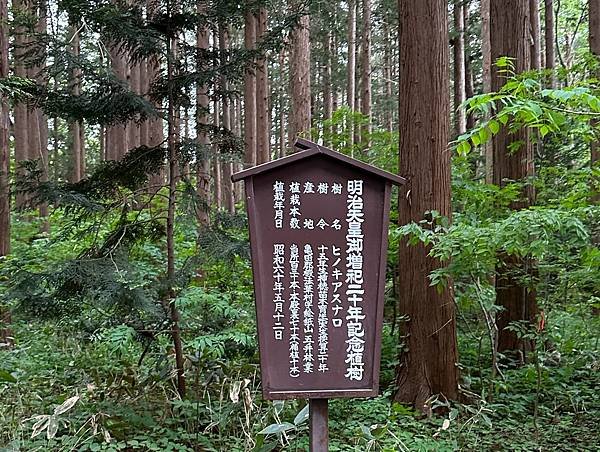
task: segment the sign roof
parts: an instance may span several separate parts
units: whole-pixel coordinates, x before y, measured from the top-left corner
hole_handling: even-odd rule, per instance
[[[359,171],[363,171],[384,179],[396,185],[402,185],[406,183],[405,179],[401,177],[375,167],[313,142],[308,140],[299,138],[295,143],[295,147],[302,150],[291,155],[244,170],[234,174],[231,177],[232,181],[236,182],[243,179],[270,171],[276,168],[296,162],[317,155],[323,155],[353,167]]]

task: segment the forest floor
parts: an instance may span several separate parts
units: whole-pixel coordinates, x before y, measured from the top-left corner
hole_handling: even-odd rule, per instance
[[[0,451],[139,450],[172,451],[212,450],[225,451],[307,450],[307,419],[294,419],[305,405],[305,401],[274,403],[262,401],[259,396],[256,361],[239,362],[234,375],[215,361],[210,372],[202,372],[191,362],[188,370],[189,398],[183,401],[177,398],[161,348],[168,350],[167,342],[152,349],[140,365],[141,345],[115,337],[92,337],[70,330],[69,324],[31,323],[23,321],[15,323],[16,344],[11,350],[3,350],[0,365]],[[531,364],[504,372],[504,378],[491,382],[476,375],[489,373],[477,366],[475,347],[463,343],[463,387],[473,394],[469,404],[447,404],[444,414],[425,418],[405,406],[390,403],[389,391],[380,397],[367,400],[335,400],[330,403],[331,451],[396,450],[425,451],[531,451],[535,450],[596,451],[600,446],[600,367],[598,318],[587,321],[577,313],[555,312],[557,328],[564,328],[563,342],[554,346],[552,352],[540,354],[539,366]],[[384,356],[382,378],[391,380],[394,356]],[[259,435],[267,425],[277,434]],[[493,396],[482,399],[487,387],[493,388]],[[384,343],[384,353],[390,354],[390,348]]]

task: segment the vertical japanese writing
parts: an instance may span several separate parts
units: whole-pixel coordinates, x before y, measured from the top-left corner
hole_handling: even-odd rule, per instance
[[[343,274],[339,267],[341,260],[341,248],[334,245],[331,246],[333,258],[331,277],[332,275],[332,298],[331,302],[332,310],[332,323],[333,327],[338,328],[342,326],[343,320],[340,316],[340,311],[343,310],[340,290],[343,284],[342,278]]]
[[[289,187],[291,195],[290,196],[290,212],[289,210],[290,220],[289,224],[291,229],[300,229],[300,218],[301,214],[300,209],[300,182],[291,182]]]
[[[318,249],[319,253],[317,262],[318,276],[318,350],[319,372],[325,372],[329,370],[327,365],[329,336],[328,335],[328,304],[329,286],[328,263],[329,259],[326,254],[328,247],[321,245]]]
[[[309,244],[305,244],[304,249],[304,266],[303,270],[304,284],[304,301],[303,322],[304,328],[303,367],[304,373],[312,373],[314,369],[313,343],[314,321],[313,303],[314,297],[314,255],[312,246]]]
[[[284,183],[280,181],[276,181],[273,186],[273,198],[274,216],[274,220],[275,228],[279,229],[283,228],[283,217],[285,197],[285,190]]]
[[[299,287],[299,248],[297,244],[290,244],[290,271],[289,275],[290,279],[289,289],[290,329],[289,354],[289,375],[294,378],[298,378],[300,374],[299,365],[299,349],[300,345],[299,328],[299,314],[300,310]]]
[[[285,256],[285,245],[275,243],[273,251],[273,296],[274,312],[273,316],[274,322],[273,327],[274,339],[279,341],[283,339],[283,333],[284,327],[282,321],[284,317],[283,310],[284,298],[283,300],[284,285],[283,281],[284,277]]]
[[[363,357],[365,346],[363,322],[365,318],[363,311],[363,297],[364,293],[363,284],[363,238],[362,223],[364,222],[363,201],[363,180],[349,180],[347,186],[348,190],[347,199],[347,213],[346,220],[348,227],[346,238],[346,280],[347,286],[346,293],[348,308],[346,315],[347,329],[348,334],[346,356],[347,369],[345,377],[351,380],[362,381],[364,372],[364,362]]]

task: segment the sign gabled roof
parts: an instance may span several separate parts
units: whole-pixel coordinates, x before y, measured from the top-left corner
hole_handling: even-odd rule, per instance
[[[230,177],[234,183],[252,176],[261,174],[282,166],[287,165],[317,155],[323,155],[353,167],[358,170],[363,171],[384,179],[396,185],[402,185],[406,183],[405,179],[401,177],[375,167],[330,149],[317,144],[308,140],[299,138],[295,143],[295,147],[302,150],[291,155],[244,170],[234,174]]]

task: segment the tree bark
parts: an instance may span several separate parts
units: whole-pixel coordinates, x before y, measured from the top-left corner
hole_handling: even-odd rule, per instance
[[[447,217],[451,218],[450,154],[447,150],[449,138],[449,125],[448,23],[447,2],[440,0],[399,0],[400,40],[399,90],[400,94],[399,125],[402,135],[399,146],[399,173],[408,180],[399,197],[399,224],[422,221],[427,216],[426,212],[434,210]],[[408,351],[401,353],[394,400],[412,404],[420,411],[429,412],[431,408],[426,404],[432,395],[441,394],[450,400],[458,397],[458,379],[455,310],[451,286],[440,290],[431,286],[428,275],[443,264],[428,256],[429,248],[423,245],[409,246],[405,238],[399,246],[399,304],[402,314],[409,317],[402,329]]]
[[[9,182],[10,160],[10,148],[9,144],[10,132],[10,105],[8,97],[0,95],[0,257],[8,255],[10,251],[10,187]],[[9,76],[9,61],[8,57],[9,45],[8,25],[6,19],[8,16],[8,9],[7,0],[0,0],[0,19],[0,79],[4,78]],[[4,327],[0,327],[0,342],[4,341]],[[0,308],[0,318],[3,316]]]
[[[70,145],[70,175],[69,180],[73,183],[80,181],[82,177],[83,160],[82,125],[80,121],[72,121],[69,123]],[[80,53],[80,42],[78,28],[78,24],[75,24],[70,27],[69,34],[71,37],[71,51],[74,57],[79,57]],[[81,88],[81,70],[75,66],[71,72],[70,77],[71,93],[75,96],[79,96]]]
[[[361,49],[361,113],[367,117],[367,123],[363,126],[362,134],[365,140],[364,144],[368,148],[370,145],[369,135],[371,131],[371,42],[371,4],[370,0],[363,0],[363,4],[362,19],[363,23]]]
[[[121,160],[127,151],[127,132],[125,124],[115,124],[107,127],[107,160]],[[124,82],[126,81],[126,67],[123,54],[114,46],[110,46],[109,51],[109,55],[112,69],[116,77]]]
[[[9,183],[10,157],[9,139],[10,135],[10,119],[9,114],[10,106],[8,98],[0,95],[0,259],[10,253],[10,187]],[[8,57],[9,47],[9,39],[7,19],[8,13],[7,0],[0,0],[0,45],[0,78],[9,77],[9,61]],[[9,308],[0,303],[0,352],[4,345],[12,346],[11,314]]]
[[[465,100],[466,95],[465,90],[465,36],[464,9],[463,0],[454,0],[453,20],[454,26],[453,49],[454,71],[453,89],[454,95],[454,103],[453,107],[454,111],[454,134],[456,137],[465,133],[466,129],[466,120],[465,111],[460,107]]]
[[[481,0],[480,9],[481,20],[482,76],[483,93],[488,93],[492,91],[491,82],[492,59],[491,52],[490,19],[490,0]],[[492,184],[493,145],[489,142],[484,145],[483,151],[485,158],[485,183]]]
[[[14,143],[15,153],[16,181],[17,185],[25,179],[25,172],[22,166],[24,162],[30,159],[29,152],[29,142],[28,133],[30,128],[28,122],[29,115],[27,105],[23,102],[17,102],[14,107]],[[25,63],[26,45],[27,43],[26,30],[24,26],[17,26],[14,31],[14,75],[21,78],[28,78],[28,73]],[[17,210],[22,209],[27,205],[27,195],[17,188],[15,199],[15,206]],[[13,0],[13,8],[25,14],[27,13],[25,0]]]
[[[530,8],[531,39],[531,69],[538,70],[542,68],[541,59],[541,50],[540,27],[540,23],[539,0],[529,0]]]
[[[310,130],[311,123],[310,55],[310,19],[308,15],[304,15],[299,20],[299,22],[292,32],[292,37],[290,63],[291,107],[289,126],[289,148],[291,152],[295,152],[294,144],[300,133]]]
[[[256,93],[257,99],[256,105],[257,111],[257,120],[256,124],[257,130],[257,164],[267,163],[270,159],[270,120],[268,71],[266,50],[263,50],[260,55],[257,61]],[[267,8],[261,7],[258,12],[257,31],[257,37],[259,42],[266,37],[267,29]]]
[[[35,116],[35,122],[37,125],[37,139],[38,153],[34,158],[38,160],[38,167],[40,170],[40,182],[48,182],[48,119],[42,109],[36,107],[30,113]],[[39,86],[44,86],[48,83],[44,72],[46,61],[46,47],[43,45],[37,49],[39,61],[31,69],[31,78],[35,79]],[[47,10],[48,6],[46,0],[41,0],[37,4],[33,5],[37,20],[35,28],[36,33],[41,36],[47,33]],[[49,213],[47,204],[43,203],[37,206],[40,218],[47,218]],[[49,223],[45,220],[42,224],[42,230],[47,232],[49,228]]]
[[[177,107],[172,85],[175,74],[176,38],[169,38],[167,42],[167,58],[168,98],[167,106],[168,110],[168,164],[169,168],[168,179],[169,186],[166,236],[167,242],[167,275],[168,285],[167,302],[171,324],[171,334],[175,355],[177,378],[177,388],[181,399],[186,397],[186,383],[184,371],[184,359],[180,325],[179,326],[180,316],[177,306],[174,286],[175,282],[175,237],[174,237],[177,184],[179,178],[177,148],[179,137],[179,131],[177,115]],[[167,4],[167,14],[172,13]]]
[[[589,45],[590,51],[596,58],[600,58],[600,0],[589,0],[589,39]],[[591,148],[590,163],[592,167],[597,167],[600,160],[600,146],[598,141],[592,141]],[[592,201],[595,203],[600,203],[600,193],[597,192],[592,194]],[[592,187],[600,181],[597,180],[592,180]],[[599,237],[595,237],[594,240],[599,241]],[[596,74],[596,77],[600,77],[600,74]]]
[[[500,262],[497,267],[496,288],[496,304],[504,309],[497,317],[498,335],[498,351],[521,352],[523,358],[531,346],[530,342],[519,339],[515,333],[505,328],[512,322],[519,321],[534,322],[537,311],[535,293],[514,276],[515,272],[531,276],[531,263],[526,259],[517,258],[513,256],[500,256]],[[491,51],[493,60],[506,56],[513,58],[516,73],[520,73],[531,68],[530,3],[519,0],[492,0],[490,14]],[[521,129],[511,134],[505,127],[492,138],[493,152],[493,174],[492,181],[495,185],[504,186],[509,181],[521,181],[534,175],[533,146],[527,129]],[[520,199],[510,207],[516,210],[528,207],[533,202],[534,194],[532,185],[527,185]],[[504,75],[495,70],[492,73],[492,91],[499,91],[507,80]],[[516,141],[522,142],[520,148],[514,152],[509,152],[509,146]]]
[[[257,95],[256,76],[256,70],[252,61],[247,68],[244,75],[244,134],[245,156],[245,167],[254,167],[257,163],[256,110]],[[256,46],[256,25],[257,19],[253,12],[249,10],[245,14],[244,43],[246,50],[253,51]]]
[[[216,155],[213,159],[212,172],[213,170],[214,199],[217,210],[221,209],[223,205],[223,193],[221,165],[221,160],[219,154],[217,145],[215,144],[213,148],[213,155]],[[213,126],[217,129],[220,125],[220,121],[219,102],[217,98],[213,103]]]
[[[285,128],[286,122],[285,123],[286,117],[285,113],[287,104],[285,99],[287,99],[285,85],[285,71],[284,71],[286,60],[286,54],[285,47],[282,47],[279,54],[279,69],[280,74],[278,94],[279,100],[279,157],[284,157],[286,154],[286,132]]]
[[[465,57],[464,55],[465,67],[465,96],[467,100],[474,96],[474,80],[471,53],[471,49],[467,44],[470,40],[468,34],[470,19],[470,14],[468,4],[463,7],[464,15]],[[471,130],[475,125],[475,119],[473,114],[471,113],[466,114],[466,129]]]
[[[328,29],[325,33],[323,45],[325,55],[323,73],[323,109],[324,113],[323,120],[331,120],[333,113],[332,73],[332,32]],[[324,137],[330,137],[332,133],[332,127],[327,127],[324,131]],[[324,140],[324,145],[331,145],[329,138]]]
[[[348,36],[347,73],[347,89],[346,104],[353,113],[356,107],[355,101],[356,93],[356,14],[357,11],[356,0],[348,0],[348,8],[349,8],[347,29]],[[350,116],[347,130],[349,142],[349,146],[353,149],[354,139],[354,124]]]
[[[222,187],[223,203],[228,213],[235,213],[235,202],[233,182],[230,180],[233,173],[233,164],[230,160],[222,163]],[[231,132],[231,115],[229,95],[228,91],[229,87],[228,81],[226,75],[222,75],[220,80],[221,88],[224,94],[221,100],[222,110],[222,121],[221,126],[227,133]],[[226,25],[221,24],[219,27],[219,44],[222,60],[222,64],[225,64],[228,58],[227,53],[229,50],[229,32]]]
[[[141,94],[140,83],[140,65],[134,63],[128,59],[127,64],[128,67],[127,74],[128,83],[130,91],[137,94]],[[132,149],[137,148],[140,144],[140,126],[136,120],[129,120],[126,127],[127,135],[127,152]]]
[[[544,0],[545,10],[544,28],[545,50],[545,68],[553,71],[555,67],[555,49],[554,45],[555,39],[554,34],[554,17],[553,0]],[[555,79],[553,75],[549,75],[549,84],[551,88],[555,88]]]
[[[149,147],[156,147],[164,144],[164,123],[161,117],[156,116],[148,119],[147,132],[147,143]],[[152,84],[156,81],[160,73],[160,60],[156,57],[150,57],[146,64],[146,75],[147,79],[148,95],[150,94]],[[149,192],[156,192],[165,185],[165,171],[161,170],[150,176],[149,187]],[[153,20],[154,16],[158,13],[156,0],[147,0],[146,4],[148,20]],[[157,110],[161,107],[157,102],[153,105]],[[107,133],[107,140],[109,135]]]
[[[197,142],[200,148],[196,160],[196,191],[197,195],[196,212],[197,219],[199,227],[204,227],[208,226],[210,217],[210,161],[208,157],[209,146],[210,142],[208,133],[209,121],[209,99],[207,86],[199,83],[196,88],[196,126]],[[208,69],[207,61],[202,52],[209,49],[209,31],[207,27],[199,24],[197,32],[197,47],[199,50],[196,62],[197,71],[200,72]],[[200,16],[205,12],[204,1],[197,1],[197,11]]]
[[[392,78],[392,51],[391,36],[388,22],[385,18],[383,21],[384,47],[384,64],[383,69],[384,83],[385,91],[384,89],[385,99],[387,100],[385,108],[385,128],[389,133],[393,133],[393,107],[392,101],[393,97]]]

